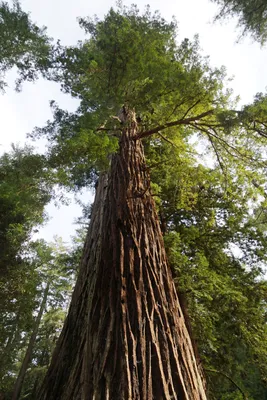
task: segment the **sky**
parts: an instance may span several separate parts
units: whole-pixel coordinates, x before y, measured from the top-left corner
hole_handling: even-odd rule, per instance
[[[213,18],[217,9],[216,5],[207,0],[150,0],[151,10],[159,10],[164,19],[171,20],[173,15],[178,20],[179,31],[178,41],[186,37],[192,39],[194,35],[198,34],[203,55],[209,56],[211,65],[216,67],[225,66],[229,77],[233,78],[229,85],[241,99],[241,105],[253,101],[253,96],[258,92],[264,92],[267,86],[267,76],[265,70],[267,63],[267,48],[261,48],[259,44],[253,42],[250,38],[246,38],[237,43],[239,32],[236,28],[236,20],[213,24]],[[77,105],[77,101],[60,92],[59,85],[41,79],[34,83],[24,83],[22,93],[15,93],[14,88],[14,72],[12,71],[8,76],[9,87],[4,95],[0,95],[0,108],[1,112],[0,125],[0,152],[9,151],[11,142],[23,144],[26,140],[26,134],[32,131],[35,126],[43,126],[51,116],[49,101],[53,99],[63,108],[74,110]],[[20,0],[23,10],[31,13],[31,19],[39,26],[46,26],[49,35],[55,39],[60,39],[63,44],[73,45],[79,40],[84,38],[83,32],[78,26],[77,17],[94,16],[103,17],[110,7],[116,7],[115,1],[99,0],[95,1],[85,0]],[[52,203],[48,206],[47,211],[51,217],[49,222],[45,227],[40,229],[39,236],[50,242],[55,235],[61,236],[68,243],[76,228],[72,221],[82,213],[72,196],[72,203],[68,206],[55,207]],[[93,201],[93,194],[87,191],[81,196],[84,202]],[[141,11],[148,2],[141,0],[135,1]],[[130,5],[134,1],[124,1],[123,5]]]

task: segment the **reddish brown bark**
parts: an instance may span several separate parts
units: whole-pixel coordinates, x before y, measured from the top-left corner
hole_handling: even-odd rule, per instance
[[[119,152],[113,157],[109,174],[100,178],[78,279],[67,318],[42,389],[38,399],[76,400],[80,399],[97,400],[177,399],[198,400],[206,399],[190,338],[187,330],[166,258],[162,236],[153,198],[150,192],[150,183],[141,142],[136,139],[136,120],[129,113],[126,117],[126,126],[121,136]]]

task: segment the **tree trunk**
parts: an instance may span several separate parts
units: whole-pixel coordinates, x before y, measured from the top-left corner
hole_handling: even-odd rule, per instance
[[[19,342],[21,338],[20,336],[20,332],[18,326],[19,325],[20,313],[18,313],[14,322],[14,330],[10,333],[6,346],[3,346],[3,348],[0,353],[1,358],[0,371],[0,381],[2,381],[7,372],[8,372],[13,360],[12,359],[16,351],[16,346]]]
[[[12,400],[17,400],[19,399],[23,384],[28,367],[32,357],[32,354],[37,335],[41,320],[46,305],[49,288],[49,283],[47,283],[46,288],[45,288],[43,297],[38,314],[35,321],[33,331],[30,338],[26,353],[24,358],[17,378],[15,383],[13,392],[12,396]]]
[[[187,331],[167,261],[161,232],[153,198],[150,192],[149,174],[146,169],[142,144],[136,137],[137,126],[133,113],[124,113],[124,127],[118,153],[113,156],[109,174],[100,176],[90,225],[84,249],[80,271],[67,318],[38,399],[47,400],[117,400],[174,399],[201,400],[206,399],[202,381],[198,369],[189,335]]]

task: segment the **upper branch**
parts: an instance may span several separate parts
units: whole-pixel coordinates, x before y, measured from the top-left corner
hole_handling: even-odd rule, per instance
[[[159,132],[160,131],[170,127],[181,125],[185,125],[190,124],[190,123],[201,119],[205,117],[214,113],[214,110],[210,110],[195,116],[178,120],[170,122],[168,122],[162,125],[160,125],[150,130],[143,132],[142,132],[134,137],[137,139],[141,139],[145,137],[151,136],[151,135]]]

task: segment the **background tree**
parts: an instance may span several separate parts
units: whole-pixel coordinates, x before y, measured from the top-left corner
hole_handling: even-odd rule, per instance
[[[44,222],[45,218],[44,206],[52,199],[51,175],[45,167],[46,162],[44,156],[34,154],[32,148],[27,147],[23,149],[13,146],[11,153],[4,153],[0,159],[0,174],[1,178],[0,191],[0,208],[1,212],[0,235],[0,285],[1,289],[0,304],[1,357],[3,361],[1,365],[1,384],[8,385],[8,378],[3,379],[5,372],[9,367],[16,353],[17,346],[21,339],[21,332],[26,332],[30,329],[33,318],[32,313],[36,306],[35,300],[36,292],[36,287],[39,282],[35,267],[25,255],[33,229]]]
[[[0,227],[0,242],[1,248],[0,259],[1,309],[5,311],[13,298],[24,291],[23,286],[24,279],[28,280],[27,262],[25,264],[22,258],[23,253],[26,247],[33,229],[44,222],[45,218],[44,206],[51,200],[53,194],[52,187],[51,174],[45,166],[46,162],[44,156],[34,154],[31,148],[27,147],[23,149],[14,147],[11,153],[5,153],[0,159],[1,192],[0,197],[1,220]]]
[[[243,29],[243,35],[249,33],[251,34],[254,39],[262,44],[266,43],[267,35],[267,16],[266,18],[267,6],[265,0],[258,0],[254,1],[250,0],[211,0],[221,7],[215,19],[227,18],[233,16],[238,18],[238,26]]]
[[[16,84],[18,90],[22,82],[26,80],[31,81],[35,80],[39,73],[44,74],[48,69],[51,64],[52,50],[51,40],[46,34],[46,28],[40,28],[31,21],[29,15],[22,10],[18,0],[14,0],[11,7],[6,1],[0,1],[0,69],[1,73],[0,78],[0,88],[3,90],[6,85],[4,78],[7,71],[16,66],[19,75]]]
[[[13,399],[23,397],[36,398],[36,392],[40,384],[40,380],[43,376],[48,366],[54,345],[63,323],[75,274],[70,264],[72,250],[67,248],[59,238],[55,243],[48,245],[43,241],[31,242],[23,259],[30,271],[28,279],[32,287],[31,292],[23,295],[26,303],[20,304],[21,313],[19,317],[14,319],[14,314],[11,309],[7,309],[4,318],[1,322],[1,331],[8,330],[12,341],[1,336],[1,344],[3,339],[3,359],[7,362],[2,365],[1,376],[1,392],[5,394],[5,399]],[[27,289],[26,284],[22,282],[23,290]],[[15,297],[11,303],[18,303]]]
[[[34,154],[32,148],[26,147],[23,149],[13,146],[12,152],[3,154],[0,160],[1,188],[1,217],[0,236],[1,246],[0,267],[1,275],[5,276],[12,267],[12,264],[18,262],[19,258],[23,251],[23,245],[29,240],[33,227],[42,224],[45,219],[44,207],[51,199],[53,194],[52,187],[52,176],[46,166],[46,161],[44,156]]]

